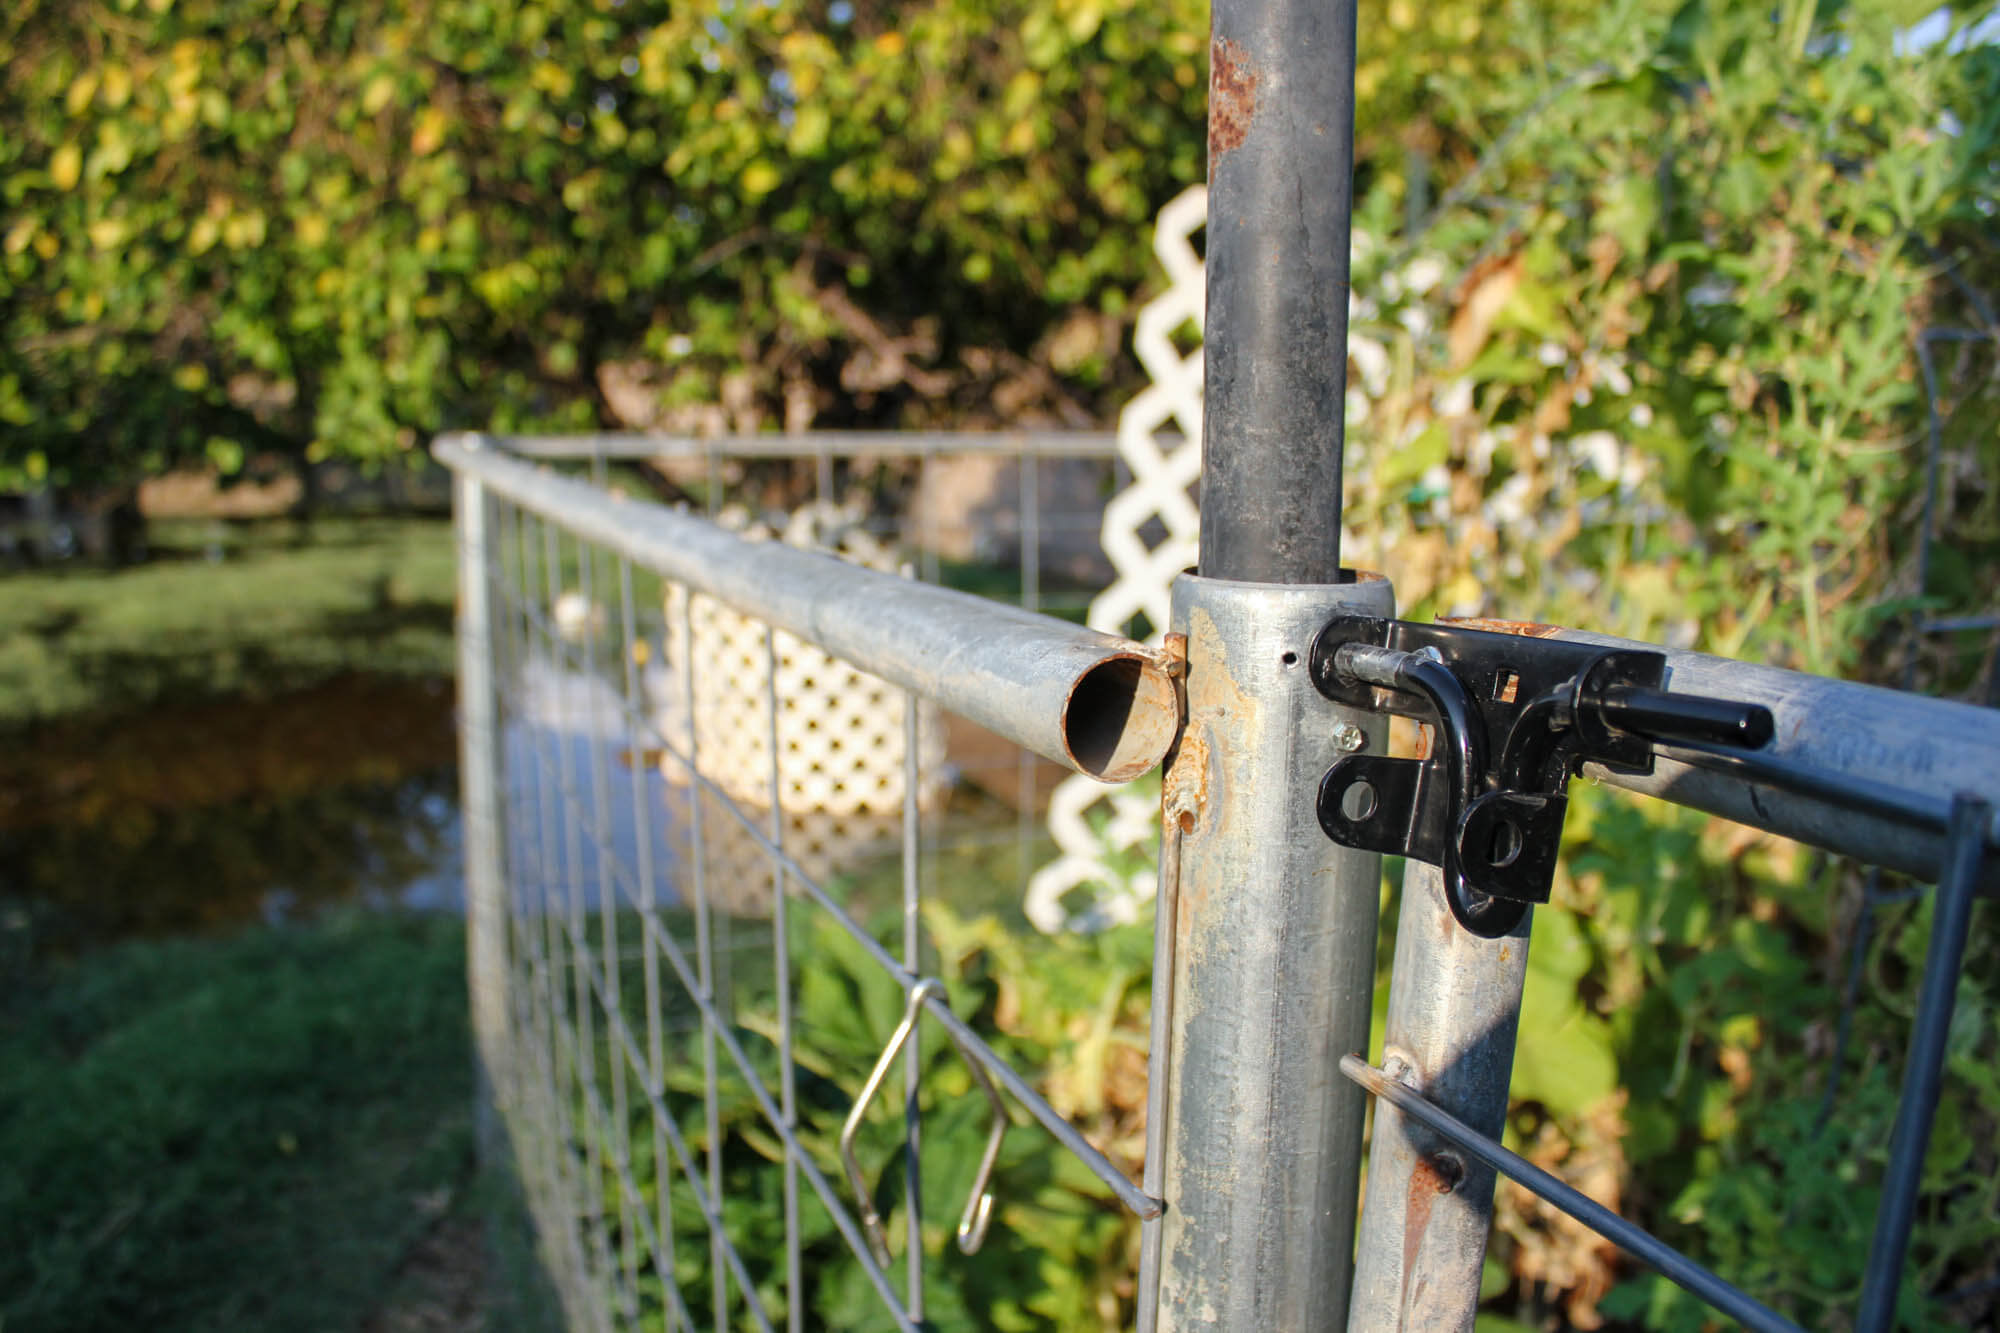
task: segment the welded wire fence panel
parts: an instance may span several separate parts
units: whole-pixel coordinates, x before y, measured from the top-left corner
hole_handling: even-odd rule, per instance
[[[689,440],[625,436],[509,438],[507,448],[607,486],[710,517],[732,532],[838,551],[849,559],[1077,623],[1114,573],[1100,545],[1105,507],[1132,479],[1111,434],[1015,432],[987,435],[840,432],[789,437]],[[922,717],[924,804],[918,843],[922,878],[951,877],[1007,886],[1009,902],[1020,900],[1034,871],[1057,853],[1044,817],[1063,770],[959,716],[926,707]],[[901,734],[900,710],[800,664],[797,640],[779,636],[783,745],[796,751],[800,735],[793,721],[802,708],[836,709],[852,731],[892,737]],[[900,800],[857,810],[848,802],[792,802],[793,852],[818,868],[821,845],[899,844]],[[753,674],[762,655],[761,627],[721,606],[700,608],[691,627],[667,626],[669,639],[689,628],[700,659],[731,657]],[[696,702],[701,713],[749,706],[749,695],[709,681]],[[730,744],[724,765],[742,790],[751,768],[735,752],[755,749],[760,732]],[[851,768],[876,747],[867,735],[841,737],[841,760]],[[871,780],[901,761],[886,751],[867,771]],[[827,719],[816,740],[839,731],[838,719]]]
[[[1078,464],[1060,489],[1073,500],[1117,485],[1115,465],[1072,441],[1041,456],[970,447],[971,469],[930,482],[952,450],[847,441],[805,454],[698,446],[650,473],[606,442],[539,443],[547,473],[459,456],[468,740],[467,821],[476,1016],[491,995],[502,1015],[481,1021],[481,1042],[551,1269],[574,1327],[951,1327],[1033,1308],[1040,1241],[1085,1215],[1157,1219],[1163,1205],[1131,1183],[1138,1159],[1086,1141],[1008,1060],[1008,1040],[973,1024],[993,998],[962,957],[931,942],[927,903],[976,910],[1012,903],[1039,855],[1052,765],[1005,737],[948,715],[941,702],[1006,722],[967,682],[1003,667],[1013,635],[1090,636],[1034,611],[1079,612],[1089,561],[1051,536],[1093,526],[1088,504],[1066,521],[1049,515],[1042,467]],[[1648,772],[1586,765],[1584,775],[1944,882],[1865,1294],[1864,1325],[1889,1326],[1974,890],[1991,879],[2000,737],[1990,713],[1693,654],[1667,653],[1670,692],[1771,709],[1776,737],[1767,753],[1656,735]],[[1454,924],[1437,872],[1406,880],[1382,1069],[1349,1058],[1342,1071],[1396,1109],[1378,1115],[1352,1328],[1473,1317],[1497,1170],[1741,1321],[1782,1328],[1784,1318],[1501,1145],[1527,930],[1478,939]],[[883,637],[925,635],[924,618],[888,615],[893,590],[940,583],[997,595],[992,618],[928,642],[940,660],[977,646],[979,670],[908,669],[908,693],[860,668],[873,622],[819,621],[811,598],[766,597],[722,566],[786,543],[835,548],[849,560],[822,594],[883,599]],[[1136,676],[1167,666],[1137,645],[1110,642],[1076,686],[1116,678],[1129,687],[1112,713],[1144,715]],[[659,526],[705,553],[684,559],[624,522],[648,489],[694,516]],[[1136,772],[1160,758],[1078,740],[1066,715],[1060,751],[1071,768]],[[1146,1301],[1117,1245],[1107,1263],[1129,1269],[1095,1317],[1113,1323]],[[1516,640],[1647,651],[1579,631],[1510,625]],[[1497,1062],[1457,1091],[1447,1073],[1482,1042]],[[499,909],[501,948],[482,946],[482,910]],[[1156,719],[1171,737],[1179,704]]]
[[[1034,1224],[1058,1180],[1059,1206],[1151,1216],[1159,1209],[957,1013],[977,1013],[984,992],[931,949],[923,926],[926,895],[985,893],[984,906],[1017,899],[1048,786],[1045,761],[986,737],[970,763],[933,703],[837,663],[808,640],[661,574],[593,532],[477,484],[463,490],[462,557],[483,601],[487,677],[493,762],[467,784],[490,781],[497,893],[504,911],[504,1048],[495,1088],[541,1243],[573,1328],[918,1327],[1033,1288]],[[883,548],[909,552],[909,574],[992,579],[1032,611],[1041,594],[1042,525],[1032,463],[1016,468],[1005,540],[954,563],[941,539],[911,541],[907,519],[849,502]],[[786,692],[834,669],[895,725],[806,744],[829,716]],[[820,769],[847,742],[892,754],[867,796],[829,813],[827,791],[800,778],[801,753]],[[700,491],[686,501],[741,531],[727,481]],[[601,455],[592,467],[601,486],[632,483]],[[970,1256],[989,1209],[1003,1217]],[[873,1072],[883,1090],[872,1105],[860,1095]],[[812,479],[824,493],[831,470],[815,460]]]

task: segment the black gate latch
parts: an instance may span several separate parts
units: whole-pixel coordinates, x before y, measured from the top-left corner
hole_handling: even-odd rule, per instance
[[[1321,628],[1310,655],[1314,686],[1329,700],[1358,709],[1413,717],[1433,727],[1429,756],[1418,760],[1355,753],[1329,768],[1318,791],[1317,818],[1330,839],[1344,846],[1419,859],[1442,868],[1449,908],[1462,926],[1483,938],[1502,936],[1517,925],[1531,904],[1548,902],[1566,813],[1568,780],[1588,761],[1634,775],[1652,773],[1655,745],[1690,741],[1761,749],[1774,734],[1771,713],[1762,706],[1666,691],[1664,653],[1370,617],[1340,617]]]

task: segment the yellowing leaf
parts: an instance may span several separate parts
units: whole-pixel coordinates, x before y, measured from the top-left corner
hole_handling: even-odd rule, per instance
[[[67,192],[75,188],[80,176],[82,161],[80,149],[74,144],[66,143],[55,151],[50,160],[49,171],[52,183],[59,189]]]
[[[812,156],[820,152],[825,146],[831,126],[831,115],[823,104],[815,102],[803,105],[798,108],[789,138],[789,146],[792,153],[799,156]]]
[[[90,223],[87,228],[87,233],[94,247],[100,250],[113,250],[122,243],[126,235],[126,227],[122,220],[114,218],[101,218]]]
[[[743,191],[754,198],[767,194],[780,183],[782,176],[776,166],[767,161],[760,160],[750,164],[743,172],[740,181]]]
[[[445,113],[439,107],[426,107],[416,118],[411,137],[411,150],[417,156],[426,156],[436,151],[443,143],[448,123]]]
[[[264,241],[266,232],[266,220],[260,211],[232,214],[222,224],[222,239],[231,250],[253,249]]]
[[[364,114],[372,116],[378,113],[388,105],[395,95],[395,86],[393,78],[388,73],[379,73],[372,78],[363,91],[361,105]]]
[[[198,392],[207,387],[209,379],[206,367],[197,362],[183,363],[174,370],[172,378],[176,386],[189,393]]]
[[[896,31],[889,31],[881,34],[874,40],[874,47],[877,53],[885,57],[894,57],[900,55],[906,47],[906,41],[902,34]]]
[[[132,77],[130,71],[120,65],[113,64],[105,67],[101,72],[99,94],[100,100],[105,107],[115,110],[121,108],[129,101],[132,90]]]
[[[568,97],[574,88],[574,77],[569,70],[552,62],[544,61],[537,64],[531,72],[530,81],[533,86],[559,99]]]
[[[220,227],[217,219],[211,215],[205,214],[196,220],[188,234],[187,246],[190,253],[197,256],[205,253],[215,245],[220,235]]]
[[[37,224],[33,219],[23,218],[16,221],[8,231],[0,247],[8,255],[17,255],[26,249],[35,236]]]
[[[294,223],[295,233],[300,244],[310,248],[315,248],[324,244],[329,234],[329,226],[325,217],[318,214],[303,214]]]
[[[115,174],[129,166],[132,158],[132,142],[125,137],[124,129],[120,123],[115,121],[105,124],[100,130],[98,147],[92,169],[92,175]]]
[[[97,90],[99,79],[97,72],[93,70],[86,70],[75,79],[70,86],[65,101],[65,109],[70,116],[77,116],[88,107]]]

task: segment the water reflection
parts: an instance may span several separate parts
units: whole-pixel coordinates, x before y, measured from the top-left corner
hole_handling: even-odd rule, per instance
[[[505,717],[503,754],[509,858],[524,911],[568,903],[573,894],[585,911],[595,910],[607,896],[627,909],[639,905],[649,892],[656,906],[678,903],[678,868],[687,849],[686,803],[682,792],[664,781],[658,748],[636,743],[621,690],[606,680],[535,656],[521,663],[503,686]],[[685,726],[661,711],[659,702],[671,696],[656,673],[648,673],[647,698],[654,701],[646,726],[668,736]]]
[[[36,727],[0,747],[0,930],[46,957],[121,938],[215,929],[242,922],[308,915],[334,904],[379,901],[448,908],[458,901],[459,865],[453,702],[449,683],[351,675],[302,691],[154,709],[142,714]]]

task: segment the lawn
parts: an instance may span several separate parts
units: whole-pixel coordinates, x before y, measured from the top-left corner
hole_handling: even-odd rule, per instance
[[[0,1330],[432,1330],[542,1326],[540,1296],[515,1278],[534,1271],[502,1178],[477,1165],[461,924],[456,918],[328,907],[435,854],[404,807],[450,795],[453,554],[449,524],[432,518],[344,518],[313,521],[155,523],[148,563],[116,570],[76,563],[0,575],[0,767]],[[280,889],[295,921],[270,925],[266,905]]]
[[[251,927],[228,938],[123,943],[75,962],[38,968],[7,965],[0,1000],[0,1261],[0,1325],[12,1333],[40,1330],[466,1328],[514,1323],[507,1287],[489,1272],[477,1201],[461,924],[452,918],[353,914],[306,928]],[[452,1319],[411,1323],[409,1305],[439,1305],[442,1280]]]
[[[152,560],[128,569],[67,565],[0,576],[0,729],[82,713],[111,713],[194,696],[266,694],[354,671],[398,675],[448,676],[453,664],[454,553],[449,522],[417,518],[326,518],[306,524],[291,521],[154,523],[149,532]]]

